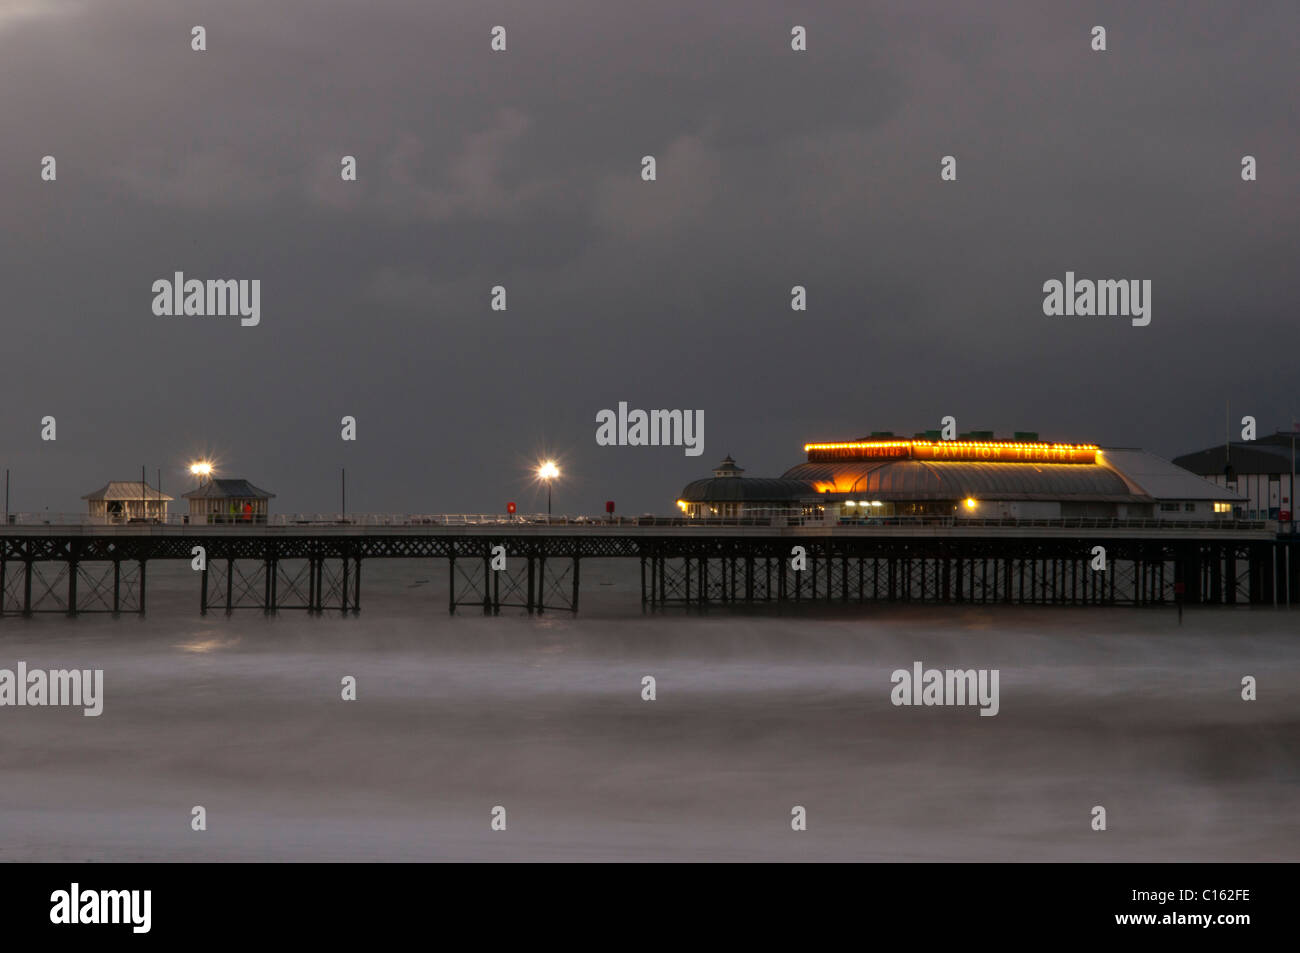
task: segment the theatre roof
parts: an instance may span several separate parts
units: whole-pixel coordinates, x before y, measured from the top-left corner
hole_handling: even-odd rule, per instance
[[[1134,449],[1109,449],[1102,451],[1099,460],[1117,471],[1134,492],[1138,492],[1157,500],[1201,501],[1244,501],[1246,497],[1229,491],[1223,486],[1215,484],[1177,465],[1146,451]]]
[[[815,492],[810,483],[797,480],[733,477],[702,478],[686,485],[679,499],[685,502],[779,502],[796,501]]]
[[[1065,500],[1108,502],[1150,502],[1151,497],[1131,489],[1119,475],[1105,466],[1089,464],[947,462],[943,461],[898,460],[833,463],[803,463],[783,473],[783,479],[805,481],[817,492],[860,494],[863,498],[898,500],[953,500],[973,497],[984,500]]]

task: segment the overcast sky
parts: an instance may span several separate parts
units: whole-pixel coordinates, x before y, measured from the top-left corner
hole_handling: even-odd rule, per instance
[[[352,511],[449,512],[545,508],[526,471],[544,453],[561,459],[556,512],[669,512],[680,488],[730,452],[752,476],[773,476],[801,461],[803,441],[930,429],[951,413],[962,430],[1038,430],[1044,438],[1147,448],[1168,457],[1223,441],[1226,402],[1271,432],[1300,410],[1300,178],[1300,3],[787,2],[779,0],[537,2],[0,0],[0,275],[5,303],[0,348],[0,465],[12,468],[13,510],[80,511],[82,493],[162,467],[164,490],[185,490],[187,461],[211,451],[224,473],[275,491],[274,512],[337,511],[339,467],[346,467]],[[231,318],[154,316],[151,285],[178,270],[190,277],[260,279],[262,323],[250,329]],[[1044,317],[1042,283],[1070,270],[1082,277],[1152,280],[1152,320]],[[704,410],[704,456],[673,448],[597,447],[595,415],[624,401],[634,408]],[[507,287],[508,312],[489,310],[489,289]],[[956,156],[958,181],[940,182],[941,156]],[[808,52],[790,51],[793,25],[807,26]],[[657,182],[640,181],[642,155],[657,157]],[[358,181],[341,181],[340,158],[357,156]],[[357,417],[358,441],[340,440],[341,416]],[[1089,49],[1094,24],[1107,27],[1107,53]],[[1241,181],[1241,157],[1257,157],[1258,182]],[[808,287],[808,311],[790,310],[794,284]],[[495,24],[507,28],[508,52],[489,50]],[[57,182],[40,180],[42,156],[57,158]],[[190,50],[193,25],[207,28],[207,52]],[[57,418],[57,441],[39,439],[43,416]]]

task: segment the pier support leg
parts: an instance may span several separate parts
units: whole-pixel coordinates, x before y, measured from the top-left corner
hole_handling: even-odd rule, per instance
[[[361,565],[361,557],[355,557],[354,588],[352,607],[353,616],[359,615],[360,607]]]
[[[492,615],[499,615],[500,611],[500,572],[493,572],[492,577]]]
[[[574,555],[573,560],[572,604],[572,610],[575,614],[578,612],[579,602],[580,561],[580,556]]]
[[[456,608],[456,600],[455,555],[449,556],[449,614],[454,615]],[[530,562],[530,605],[531,603],[531,591],[532,587],[531,570],[531,559]]]
[[[74,618],[77,614],[77,592],[78,564],[76,560],[71,560],[68,564],[69,573],[68,592],[68,600],[67,615]]]
[[[315,615],[323,615],[324,607],[323,582],[323,572],[324,556],[318,556],[315,561]]]
[[[528,575],[527,610],[530,615],[535,611],[536,593],[536,574],[534,558],[531,554],[528,557]]]
[[[537,610],[538,614],[543,614],[545,609],[544,603],[545,597],[545,567],[546,559],[545,555],[538,556],[538,577]]]
[[[341,615],[346,616],[349,609],[349,578],[350,560],[346,547],[342,555],[341,600]]]

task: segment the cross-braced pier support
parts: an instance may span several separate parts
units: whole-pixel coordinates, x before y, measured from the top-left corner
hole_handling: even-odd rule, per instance
[[[1273,568],[1268,562],[1287,549],[1264,543],[1103,540],[1105,569],[1095,568],[1094,541],[977,540],[887,540],[883,539],[738,540],[725,548],[689,547],[656,540],[640,555],[642,606],[648,609],[676,606],[706,608],[719,605],[777,603],[816,605],[859,603],[917,603],[1139,606],[1185,604],[1270,604],[1279,593],[1284,604],[1288,577],[1292,602],[1300,595],[1300,578],[1294,565]],[[791,549],[803,549],[797,560]]]
[[[201,550],[205,559],[195,573],[200,611],[250,609],[271,613],[299,609],[311,614],[360,612],[361,562],[376,559],[448,560],[450,612],[473,607],[491,615],[512,607],[531,613],[579,610],[581,562],[588,559],[635,559],[639,562],[642,606],[648,610],[674,606],[705,608],[773,604],[813,606],[894,603],[1155,606],[1172,604],[1290,606],[1300,599],[1300,543],[1293,537],[1152,534],[1114,537],[1054,534],[1007,536],[824,533],[806,536],[695,527],[658,534],[638,532],[394,533],[211,534],[20,532],[0,535],[0,616],[145,612],[147,571],[150,560],[189,560]],[[1097,549],[1104,550],[1104,571],[1095,565]]]
[[[492,553],[495,547],[506,545],[505,541],[492,540],[481,546],[478,552],[451,553],[448,559],[449,585],[449,611],[452,615],[461,607],[481,608],[484,614],[496,615],[504,608],[517,608],[540,614],[548,610],[578,612],[579,603],[581,556],[576,552],[548,555],[544,546],[522,546],[517,553]]]
[[[276,614],[282,611],[304,610],[310,615],[321,615],[328,611],[357,615],[360,609],[361,557],[350,553],[331,555],[315,553],[302,557],[283,558],[273,551],[256,558],[241,559],[228,556],[223,559],[208,559],[206,567],[198,572],[201,615],[218,609],[229,615],[242,608],[260,610],[265,614]]]

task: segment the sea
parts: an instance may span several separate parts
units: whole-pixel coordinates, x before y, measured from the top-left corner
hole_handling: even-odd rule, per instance
[[[360,615],[247,612],[200,614],[197,583],[187,564],[151,564],[147,615],[0,618],[0,669],[103,669],[103,714],[88,718],[79,707],[0,706],[0,861],[1296,861],[1300,856],[1300,615],[1266,608],[1146,609],[887,605],[643,611],[635,562],[584,562],[581,613],[448,611],[447,567],[413,560],[366,563]],[[895,672],[923,669],[998,671],[999,701],[994,717],[972,704],[897,705]]]

